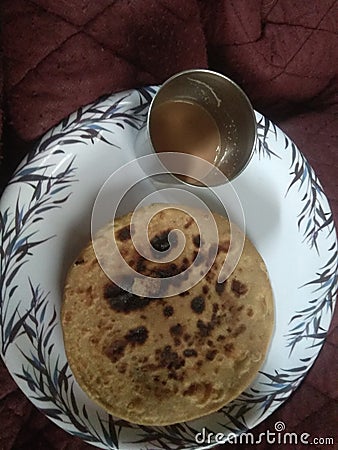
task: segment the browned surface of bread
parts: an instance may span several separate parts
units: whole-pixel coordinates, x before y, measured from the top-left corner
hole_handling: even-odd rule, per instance
[[[222,216],[214,214],[219,236],[217,255],[209,271],[197,284],[185,291],[186,276],[182,278],[182,293],[167,297],[168,289],[160,288],[164,277],[183,273],[196,259],[197,250],[202,252],[202,261],[197,268],[198,272],[208,258],[212,244],[201,239],[196,224],[187,213],[173,208],[166,209],[155,215],[149,224],[148,232],[151,244],[164,252],[168,234],[175,229],[184,232],[186,240],[183,252],[171,262],[151,262],[139,255],[132,244],[133,231],[144,223],[144,215],[153,205],[138,211],[134,224],[130,227],[131,214],[118,219],[99,233],[98,241],[106,249],[114,233],[123,258],[140,273],[158,281],[158,298],[146,296],[147,282],[143,277],[130,278],[130,290],[142,287],[144,295],[138,296],[121,288],[109,279],[98,263],[92,244],[88,245],[71,268],[66,283],[62,319],[66,351],[70,365],[79,384],[88,395],[112,414],[135,423],[151,425],[162,425],[194,419],[217,410],[236,397],[249,385],[264,361],[273,328],[273,304],[272,293],[264,262],[251,242],[246,238],[242,255],[236,269],[225,282],[218,283],[218,274],[228,252],[230,240],[229,222]],[[113,258],[119,279],[126,278],[126,273]],[[175,251],[175,238],[170,251]]]

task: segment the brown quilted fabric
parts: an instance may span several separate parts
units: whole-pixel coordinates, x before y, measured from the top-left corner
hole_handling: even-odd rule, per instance
[[[309,160],[321,180],[334,212],[336,223],[338,219],[338,73],[338,0],[332,0],[99,0],[2,0],[2,43],[4,67],[4,161],[1,165],[1,189],[20,159],[32,146],[34,140],[72,111],[104,94],[147,84],[160,83],[172,74],[186,68],[209,67],[229,75],[245,89],[257,109],[280,125],[296,143]],[[336,312],[325,344],[308,376],[287,402],[254,430],[256,436],[267,430],[273,431],[276,422],[282,419],[288,432],[308,433],[315,437],[335,436],[335,446],[310,446],[317,449],[337,448],[338,391],[337,380],[338,316]],[[89,445],[68,435],[38,412],[18,389],[4,365],[0,362],[0,450],[91,449]],[[272,447],[267,443],[247,447],[262,450]],[[218,448],[231,449],[230,444]],[[289,450],[291,446],[277,446]],[[297,449],[310,447],[298,445]]]
[[[184,1],[184,7],[181,0],[170,1],[144,0],[140,2],[121,0],[102,0],[95,2],[88,0],[54,1],[50,0],[4,0],[3,44],[6,63],[6,92],[14,127],[24,140],[31,140],[40,135],[72,111],[106,93],[119,91],[143,85],[161,82],[173,73],[186,68],[207,66],[204,35],[199,21],[199,11],[195,0]]]

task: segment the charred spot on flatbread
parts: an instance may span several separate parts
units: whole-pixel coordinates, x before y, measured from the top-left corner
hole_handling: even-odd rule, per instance
[[[120,241],[125,241],[131,239],[131,227],[128,225],[122,228],[118,231],[117,236]]]
[[[130,292],[122,288],[111,282],[107,282],[103,289],[103,298],[107,300],[109,304],[112,309],[118,312],[123,312],[127,313],[131,311],[144,309],[148,305],[152,298],[141,297]]]
[[[243,283],[237,279],[233,279],[232,282],[231,286],[231,290],[238,296],[244,295],[248,291],[248,287]]]
[[[61,314],[65,347],[69,364],[81,388],[97,403],[111,414],[134,423],[146,425],[166,425],[194,419],[218,410],[240,394],[252,381],[262,364],[268,348],[273,326],[273,302],[272,291],[263,260],[251,242],[246,237],[242,255],[234,271],[226,281],[218,282],[218,275],[228,253],[231,239],[229,221],[224,217],[214,214],[219,236],[219,245],[204,242],[194,219],[183,211],[172,206],[154,214],[151,205],[135,212],[131,228],[131,214],[118,218],[99,232],[103,245],[115,236],[119,250],[125,261],[135,272],[135,276],[128,278],[117,266],[118,280],[110,280],[99,265],[92,244],[88,243],[68,272]],[[184,233],[185,248],[174,260],[167,262],[149,260],[134,248],[133,239],[145,212],[152,218],[148,230],[150,249],[164,254],[176,247],[175,229]],[[164,279],[180,275],[189,276],[188,268],[195,260],[199,262],[198,270],[214,256],[210,269],[201,280],[188,288],[178,284],[182,291],[174,295],[167,295]],[[143,276],[155,281],[155,291],[149,292]],[[136,285],[145,287],[142,295],[133,291]]]
[[[198,314],[202,314],[205,308],[205,297],[200,295],[195,297],[191,300],[191,308],[194,312]]]

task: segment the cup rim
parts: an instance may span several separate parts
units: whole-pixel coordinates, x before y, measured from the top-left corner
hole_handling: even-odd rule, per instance
[[[241,169],[236,172],[234,176],[231,177],[231,179],[227,178],[228,182],[232,182],[234,180],[245,170],[252,158],[257,144],[258,136],[258,129],[255,111],[251,102],[248,96],[242,88],[233,80],[227,76],[219,72],[214,71],[209,69],[202,68],[200,69],[196,68],[194,69],[187,69],[176,73],[171,76],[167,79],[160,85],[158,90],[153,97],[148,110],[146,126],[148,138],[152,148],[155,153],[157,153],[152,141],[150,131],[150,119],[154,104],[159,93],[163,88],[174,80],[179,77],[187,74],[200,73],[210,74],[222,79],[233,86],[241,95],[244,99],[248,106],[248,110],[251,116],[253,125],[253,140],[250,152],[246,160]]]

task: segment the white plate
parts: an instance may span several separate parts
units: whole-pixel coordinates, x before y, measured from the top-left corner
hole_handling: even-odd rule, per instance
[[[265,363],[253,384],[237,399],[217,413],[195,421],[164,427],[147,427],[134,425],[110,416],[88,399],[74,379],[66,360],[60,323],[60,307],[65,273],[71,261],[90,236],[90,219],[92,206],[98,191],[109,175],[126,162],[135,158],[135,137],[145,121],[150,101],[157,88],[150,87],[109,96],[81,109],[44,136],[36,150],[27,156],[13,176],[1,199],[1,290],[0,307],[1,353],[7,367],[26,396],[47,416],[66,431],[101,448],[140,449],[169,448],[202,448],[202,442],[196,443],[195,437],[204,427],[210,432],[227,434],[251,429],[281,405],[298,386],[315,360],[323,343],[332,315],[336,290],[337,246],[333,217],[323,190],[314,172],[302,154],[290,140],[268,120],[257,113],[259,140],[252,160],[247,168],[233,183],[243,205],[248,233],[266,262],[273,287],[276,311],[276,325],[270,349]]]

